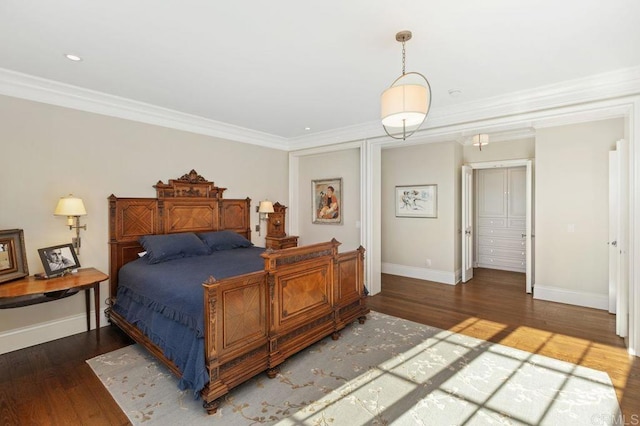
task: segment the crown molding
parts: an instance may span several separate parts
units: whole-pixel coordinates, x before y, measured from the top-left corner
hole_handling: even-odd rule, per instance
[[[432,139],[437,135],[450,134],[452,129],[468,133],[502,122],[524,121],[524,116],[545,116],[552,117],[557,113],[552,110],[577,105],[582,105],[599,101],[615,99],[640,94],[640,66],[618,70],[508,94],[444,107],[433,106],[423,128],[414,135],[412,139]],[[382,139],[384,145],[392,146],[396,144],[384,132],[380,123],[376,121],[356,126],[351,126],[297,138],[289,139],[290,149],[298,149],[338,143],[339,139],[343,141]],[[589,112],[589,119],[604,119],[617,115],[619,111],[614,114],[610,111],[595,109]],[[544,127],[543,120],[523,124],[525,128]],[[573,117],[565,122],[559,119],[554,123],[559,124],[580,121]]]
[[[0,68],[0,94],[109,116],[211,136],[219,138],[284,150],[288,150],[288,144],[285,138],[177,111],[129,99],[116,96],[9,70]]]
[[[475,122],[484,120],[515,116],[575,105],[582,104],[634,95],[640,93],[640,66],[622,69],[558,83],[471,102],[441,108],[434,111],[434,115],[429,117],[428,127],[449,126],[453,124]]]
[[[385,134],[378,120],[289,139],[136,101],[0,68],[0,94],[40,102],[211,136],[234,141],[288,151],[300,150],[355,141],[374,140],[386,146],[392,146],[400,143]],[[446,135],[448,139],[459,140],[479,130],[507,122],[520,122],[524,128],[536,128],[576,121],[575,115],[565,120],[558,118],[554,110],[570,106],[575,106],[640,94],[640,66],[637,66],[494,97],[443,107],[433,106],[423,129],[410,139],[423,143],[435,140]],[[589,119],[602,119],[611,117],[613,112],[595,108],[588,115]],[[524,122],[534,116],[548,116],[548,121],[541,120]]]

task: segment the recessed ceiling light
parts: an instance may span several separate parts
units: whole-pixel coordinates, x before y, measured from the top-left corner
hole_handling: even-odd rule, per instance
[[[459,96],[462,92],[461,90],[457,89],[450,89],[448,92],[450,96],[455,97]]]
[[[68,59],[72,61],[78,62],[83,60],[82,59],[82,58],[76,55],[72,54],[65,54],[64,56]]]
[[[305,131],[308,131],[312,129],[309,127],[305,127]]]

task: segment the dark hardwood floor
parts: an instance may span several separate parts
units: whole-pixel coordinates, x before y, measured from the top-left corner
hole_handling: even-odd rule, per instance
[[[477,269],[473,280],[463,285],[453,286],[383,274],[382,292],[369,298],[368,303],[373,310],[547,356],[564,360],[607,372],[615,386],[627,424],[640,424],[640,359],[628,355],[622,340],[615,335],[615,317],[603,311],[535,300],[524,292],[524,275],[516,273]],[[130,344],[130,340],[115,327],[103,327],[100,331],[100,343],[96,341],[95,331],[79,334],[6,354],[0,356],[0,425],[124,425],[130,423],[89,367],[85,360]]]
[[[0,425],[126,425],[131,424],[85,361],[101,354],[107,353],[133,343],[126,335],[114,326],[100,328],[100,343],[97,342],[95,331],[78,334],[5,354],[0,355]]]

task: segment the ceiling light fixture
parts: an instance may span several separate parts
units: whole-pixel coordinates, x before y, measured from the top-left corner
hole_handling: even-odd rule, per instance
[[[405,73],[405,43],[413,37],[411,31],[401,31],[396,34],[396,40],[402,43],[402,75],[395,80],[390,87],[383,92],[381,98],[381,116],[383,128],[388,135],[395,139],[400,139],[404,140],[414,134],[424,122],[428,114],[431,103],[431,87],[425,76],[416,72]]]
[[[478,146],[480,151],[482,151],[482,147],[483,145],[487,145],[489,142],[489,135],[487,134],[478,134],[473,136],[472,141],[473,139],[473,144],[474,146]]]
[[[64,56],[68,59],[72,61],[77,62],[82,61],[82,58],[76,55],[72,54],[65,54]]]

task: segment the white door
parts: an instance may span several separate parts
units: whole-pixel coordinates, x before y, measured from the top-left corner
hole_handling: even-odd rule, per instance
[[[473,169],[469,166],[462,166],[462,222],[461,226],[462,232],[462,282],[466,282],[473,277]]]
[[[609,266],[608,270],[609,274],[609,296],[608,311],[613,314],[616,314],[617,296],[617,291],[619,280],[619,265],[618,232],[619,198],[618,199],[619,183],[619,172],[618,165],[619,151],[609,151],[609,235],[608,239],[609,251]]]
[[[526,228],[525,233],[526,259],[526,293],[532,293],[533,286],[535,281],[534,276],[534,260],[535,238],[534,222],[533,177],[533,162],[529,159],[526,163],[526,215],[525,224]]]
[[[615,197],[610,196],[610,204],[609,208],[610,216],[609,243],[609,278],[610,304],[609,309],[611,312],[613,300],[615,297],[616,333],[622,337],[628,336],[629,306],[628,257],[628,221],[629,201],[628,197],[629,191],[629,160],[628,142],[621,140],[616,143],[616,151],[610,154],[610,193],[614,192]]]

